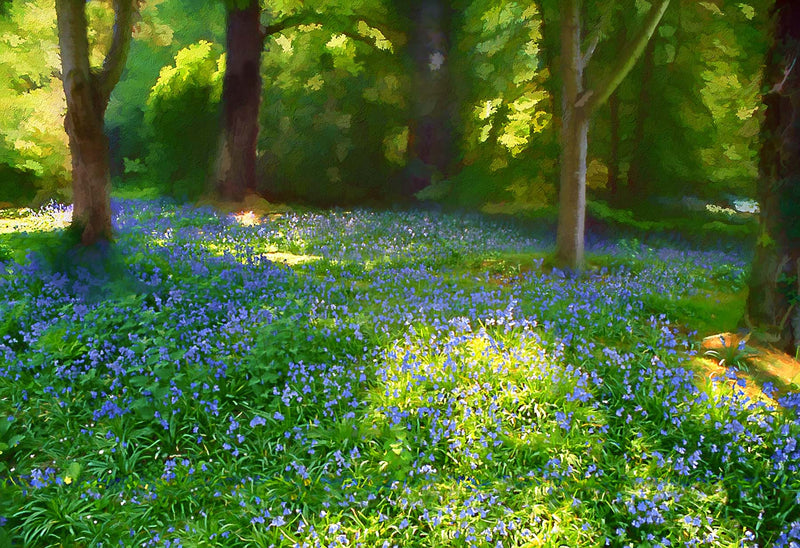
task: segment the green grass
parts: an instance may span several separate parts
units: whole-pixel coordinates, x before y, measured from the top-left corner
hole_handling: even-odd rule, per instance
[[[481,218],[414,212],[339,211],[291,213],[248,228],[205,209],[141,201],[121,203],[115,252],[85,256],[59,252],[59,231],[0,234],[8,252],[0,271],[0,542],[16,546],[304,546],[604,546],[722,546],[788,545],[800,523],[799,453],[791,448],[800,432],[792,398],[770,406],[749,400],[734,382],[700,383],[690,366],[698,336],[733,329],[744,304],[745,259],[722,251],[648,247],[635,240],[608,240],[590,249],[587,272],[577,277],[551,267],[548,247],[514,226]],[[50,226],[54,217],[45,211],[25,216],[26,227]],[[311,258],[291,265],[270,262],[275,256]]]

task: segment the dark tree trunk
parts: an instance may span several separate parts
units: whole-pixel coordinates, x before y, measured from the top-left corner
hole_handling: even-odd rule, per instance
[[[608,174],[607,185],[609,193],[616,198],[618,190],[619,174],[620,152],[620,130],[619,107],[619,100],[618,93],[615,91],[609,98],[610,122],[610,150],[608,162]]]
[[[69,109],[65,121],[65,126],[69,139],[69,145],[72,158],[73,217],[72,226],[81,232],[81,242],[85,245],[90,245],[99,240],[112,240],[112,231],[110,201],[110,177],[108,155],[108,141],[103,129],[103,119],[97,119],[97,112],[106,108],[98,104],[99,98],[92,98],[92,86],[73,75],[64,84],[70,86],[73,97],[73,105],[81,104],[81,107]],[[95,105],[84,109],[83,105]]]
[[[262,91],[260,68],[264,39],[263,30],[260,25],[260,8],[258,0],[251,0],[245,9],[229,9],[226,34],[227,59],[223,85],[223,128],[217,168],[217,190],[223,199],[241,201],[247,192],[256,192],[256,159],[259,124],[258,118]]]
[[[115,23],[111,47],[99,72],[91,71],[89,61],[85,0],[56,0],[56,8],[63,81],[67,105],[65,128],[68,135],[72,163],[73,209],[72,228],[79,232],[83,245],[90,245],[100,240],[110,240],[112,236],[108,140],[104,132],[104,116],[111,92],[121,76],[130,42],[134,0],[114,0]]]
[[[440,0],[417,0],[408,7],[412,27],[409,39],[409,51],[413,67],[413,94],[412,119],[409,125],[409,167],[407,171],[405,191],[411,194],[429,185],[433,177],[447,177],[453,165],[453,115],[454,109],[453,90],[450,65],[450,33],[452,13],[447,2]]]
[[[644,173],[648,146],[644,141],[645,137],[645,126],[649,112],[652,107],[650,103],[651,98],[650,89],[654,67],[655,40],[651,40],[648,44],[643,55],[643,60],[641,84],[638,100],[638,105],[633,138],[633,155],[627,177],[627,195],[632,198],[641,196],[646,190],[647,184]]]
[[[795,0],[778,0],[773,9],[774,24],[772,45],[767,54],[764,76],[764,87],[769,90],[762,96],[766,109],[761,131],[762,144],[759,167],[760,234],[753,263],[747,307],[749,324],[771,335],[778,346],[792,353],[800,343],[800,294],[800,170],[800,4]]]

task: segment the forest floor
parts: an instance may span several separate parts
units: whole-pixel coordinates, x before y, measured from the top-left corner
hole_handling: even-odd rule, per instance
[[[749,341],[739,349],[737,327],[744,310],[748,261],[745,251],[617,237],[589,237],[587,270],[578,276],[549,266],[553,235],[484,216],[411,211],[334,210],[297,212],[262,202],[197,207],[161,200],[113,202],[116,243],[104,252],[74,250],[64,242],[70,209],[53,205],[37,210],[2,210],[0,218],[0,546],[554,546],[788,546],[800,540],[800,402],[797,361]]]

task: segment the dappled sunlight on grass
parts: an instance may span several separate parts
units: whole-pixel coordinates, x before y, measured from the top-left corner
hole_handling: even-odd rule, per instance
[[[19,232],[38,232],[58,230],[66,228],[71,223],[72,215],[72,206],[67,207],[52,203],[38,210],[32,210],[28,208],[12,208],[0,209],[0,234],[4,234]]]
[[[712,306],[681,310],[682,301],[739,299],[746,261],[727,252],[676,247],[650,248],[631,241],[596,241],[592,248],[592,267],[580,277],[547,265],[548,245],[509,225],[471,216],[367,211],[287,212],[243,224],[208,207],[137,201],[115,202],[116,262],[60,272],[29,238],[29,259],[14,249],[0,263],[0,483],[0,528],[25,545],[92,544],[269,546],[274,545],[521,546],[637,545],[788,545],[800,523],[798,396],[763,385],[764,399],[747,377],[700,382],[695,368],[699,337],[681,323],[688,318],[708,327],[727,322]]]

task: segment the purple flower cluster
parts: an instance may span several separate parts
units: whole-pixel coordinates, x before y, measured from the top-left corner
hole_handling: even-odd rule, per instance
[[[426,544],[426,539],[467,546],[580,545],[606,538],[632,545],[733,545],[758,529],[760,540],[787,547],[797,540],[800,451],[797,394],[788,394],[773,404],[751,401],[729,378],[702,387],[688,363],[693,341],[658,304],[704,294],[715,284],[739,279],[746,266],[742,258],[725,253],[595,241],[589,249],[620,263],[580,275],[546,269],[536,260],[515,271],[482,268],[504,254],[542,255],[550,243],[483,217],[356,210],[284,215],[249,227],[207,209],[158,202],[114,202],[119,263],[61,273],[36,253],[22,264],[5,263],[0,272],[4,333],[0,338],[0,413],[15,417],[8,434],[18,436],[24,423],[30,430],[12,450],[8,471],[0,466],[0,485],[30,506],[50,496],[107,501],[121,517],[117,525],[136,545],[175,546],[241,541],[242,545],[350,546]],[[0,515],[16,516],[20,509],[0,500]],[[70,477],[69,466],[80,458],[80,477]],[[292,269],[278,260],[301,257]]]

